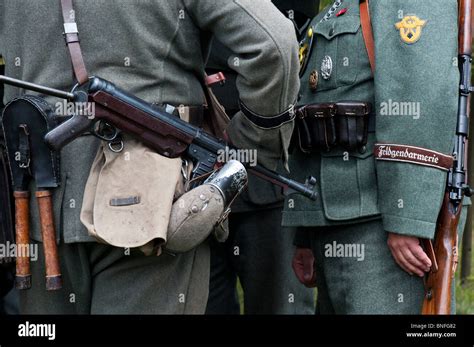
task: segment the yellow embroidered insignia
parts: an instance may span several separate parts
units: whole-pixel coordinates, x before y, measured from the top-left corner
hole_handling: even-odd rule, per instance
[[[310,46],[306,43],[304,43],[304,44],[300,46],[299,53],[300,68],[302,69],[305,63],[309,47]]]
[[[309,84],[311,91],[315,92],[317,89],[319,81],[319,75],[317,71],[315,70],[313,70],[310,75],[309,78]]]
[[[314,39],[313,30],[312,28],[309,28],[306,35],[305,39],[302,40],[300,44],[299,54],[300,68],[300,77],[304,74],[309,58],[312,48]]]
[[[405,43],[409,44],[413,44],[417,42],[420,38],[422,33],[422,28],[425,26],[426,22],[425,20],[422,20],[418,17],[414,15],[410,15],[404,17],[401,21],[395,24],[395,26],[400,33],[401,38]]]

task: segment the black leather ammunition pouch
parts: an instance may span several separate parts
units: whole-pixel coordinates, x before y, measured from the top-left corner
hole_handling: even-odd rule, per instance
[[[339,102],[337,103],[326,103],[305,105],[297,110],[297,118],[296,122],[298,134],[298,139],[300,150],[306,153],[323,150],[328,151],[337,146],[350,151],[359,149],[367,144],[369,128],[369,118],[371,111],[371,104],[362,102]]]
[[[311,152],[317,150],[328,150],[336,145],[337,137],[336,138],[335,104],[313,104],[304,106],[297,110],[297,124],[299,144],[300,149],[304,152]]]

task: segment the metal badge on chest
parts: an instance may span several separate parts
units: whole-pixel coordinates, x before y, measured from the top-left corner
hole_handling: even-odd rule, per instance
[[[309,86],[312,92],[315,92],[317,90],[321,77],[325,80],[329,80],[332,76],[334,64],[333,65],[333,60],[330,55],[326,55],[322,60],[319,73],[316,69],[312,70],[309,76]],[[301,46],[300,53],[300,59],[302,67],[301,76],[302,76],[304,72],[303,68],[306,68],[307,63],[310,55],[313,44],[314,37],[314,28],[309,28],[307,35],[307,39],[303,41]],[[335,15],[337,18],[346,14],[348,9],[346,8],[340,8],[343,4],[343,0],[337,0],[333,4],[328,11],[321,20],[320,22],[324,22],[329,20]]]
[[[333,70],[333,62],[331,57],[327,55],[323,58],[323,60],[321,64],[321,74],[324,80],[329,80],[332,74]]]

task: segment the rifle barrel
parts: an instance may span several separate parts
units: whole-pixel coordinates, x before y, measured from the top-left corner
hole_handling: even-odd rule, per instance
[[[63,91],[56,89],[43,86],[29,82],[24,81],[5,76],[0,75],[0,84],[5,84],[41,93],[47,95],[54,96],[62,99],[71,100],[75,97],[73,93]]]

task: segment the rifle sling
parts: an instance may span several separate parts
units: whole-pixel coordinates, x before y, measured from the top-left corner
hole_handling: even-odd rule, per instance
[[[368,55],[370,64],[371,65],[372,73],[374,73],[375,69],[375,47],[373,33],[370,15],[369,4],[369,0],[360,0],[360,15],[362,31],[364,40]]]
[[[83,84],[87,82],[89,78],[82,54],[79,37],[79,34],[76,21],[75,20],[75,12],[73,8],[72,0],[61,0],[62,15],[64,22],[64,35],[65,39],[69,52],[75,77],[76,77],[78,83]]]

